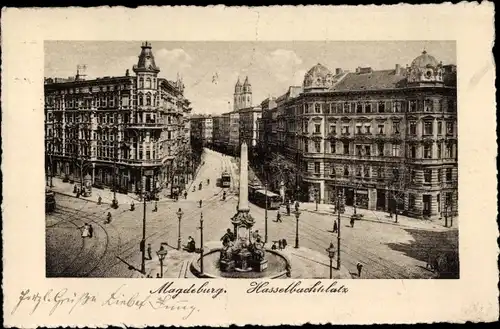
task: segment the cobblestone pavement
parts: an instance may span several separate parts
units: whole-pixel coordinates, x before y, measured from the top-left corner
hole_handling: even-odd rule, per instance
[[[98,205],[92,201],[67,195],[57,194],[57,211],[46,218],[47,276],[121,277],[137,277],[141,264],[139,245],[142,235],[143,205],[136,202],[135,212],[124,206],[111,210],[108,204]],[[207,244],[218,242],[225,230],[231,227],[230,218],[236,213],[237,197],[234,193],[237,187],[237,177],[233,176],[231,191],[225,202],[221,200],[221,189],[215,186],[216,179],[222,169],[228,169],[235,175],[237,171],[231,159],[208,150],[204,157],[204,163],[193,183],[204,182],[202,190],[191,191],[187,199],[176,202],[158,202],[158,212],[153,212],[153,203],[146,203],[146,241],[151,244],[152,258],[146,262],[146,272],[155,277],[159,264],[156,253],[162,243],[167,243],[169,252],[165,260],[164,276],[173,277],[185,277],[190,275],[187,266],[194,256],[182,251],[177,251],[179,221],[175,211],[182,208],[181,232],[182,244],[186,243],[187,237],[192,236],[199,247],[200,239],[199,220],[202,212],[204,220],[204,239]],[[353,229],[349,226],[347,217],[343,217],[341,223],[341,265],[356,279],[356,263],[361,262],[364,266],[361,278],[429,278],[434,274],[426,269],[427,254],[433,250],[456,249],[458,237],[456,229],[438,229],[392,225],[370,220],[357,221]],[[331,232],[334,217],[307,209],[302,205],[303,211],[299,219],[299,249],[293,248],[295,243],[296,221],[294,216],[282,216],[283,223],[276,223],[276,210],[268,211],[268,248],[272,241],[285,238],[288,243],[287,252],[292,260],[292,277],[327,277],[329,266],[326,249],[331,242],[337,246],[337,235]],[[252,204],[250,214],[256,219],[255,229],[265,236],[265,210]],[[95,237],[81,239],[80,227],[87,222],[94,226]],[[104,224],[107,212],[112,214],[112,223]],[[203,207],[199,208],[198,200],[203,198]],[[207,176],[211,184],[206,185]]]

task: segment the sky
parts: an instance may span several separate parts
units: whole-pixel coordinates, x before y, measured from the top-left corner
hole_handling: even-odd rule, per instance
[[[232,42],[207,42],[151,41],[156,64],[160,67],[159,76],[174,81],[179,73],[182,77],[185,85],[185,97],[191,101],[194,113],[209,114],[221,114],[232,109],[234,86],[239,76],[242,81],[248,76],[253,90],[253,105],[259,105],[266,97],[273,96],[278,97],[286,92],[289,86],[302,86],[304,74],[317,63],[323,64],[333,72],[338,68],[354,71],[356,67],[371,67],[375,70],[394,68],[396,64],[407,65],[424,50],[444,64],[456,64],[456,45],[454,41],[342,41]],[[87,64],[87,79],[108,76],[123,76],[128,68],[133,75],[132,66],[137,63],[143,41],[46,41],[44,45],[45,63],[45,77],[62,77],[75,76],[77,64]]]

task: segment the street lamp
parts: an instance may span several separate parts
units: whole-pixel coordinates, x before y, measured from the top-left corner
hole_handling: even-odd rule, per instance
[[[177,249],[180,250],[181,250],[181,221],[183,214],[183,213],[180,207],[177,212],[178,220],[178,242]]]
[[[294,213],[296,218],[296,230],[295,243],[295,247],[293,248],[299,248],[299,219],[301,212],[298,210],[297,209]]]
[[[113,194],[112,207],[115,209],[119,208],[118,207],[118,202],[116,198],[116,182],[117,170],[116,165],[118,154],[118,128],[114,126],[113,131],[115,134],[114,147],[113,168]]]
[[[319,189],[315,188],[315,210],[318,211],[318,190]]]
[[[340,266],[341,262],[340,257],[340,251],[341,231],[341,208],[343,208],[343,197],[340,190],[339,190],[337,198],[337,209],[338,216],[337,237],[337,269],[340,270]]]
[[[200,256],[200,271],[202,275],[204,272],[203,259],[204,255],[203,240],[203,213],[201,213],[200,216]]]
[[[163,244],[157,252],[157,255],[160,262],[160,277],[163,278],[163,262],[165,258],[168,253],[168,250],[166,249],[164,249]]]
[[[330,247],[325,250],[328,252],[328,256],[330,261],[329,265],[330,275],[330,279],[334,278],[333,277],[333,264],[332,266],[333,259],[335,256],[335,250],[334,246],[332,241],[329,246]]]

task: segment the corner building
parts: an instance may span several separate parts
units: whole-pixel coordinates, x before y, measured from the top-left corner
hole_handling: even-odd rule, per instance
[[[160,68],[156,66],[150,42],[143,42],[137,65],[133,66],[134,77],[127,68],[125,76],[99,78],[87,81],[80,73],[73,79],[65,80],[46,78],[44,87],[45,97],[45,121],[47,168],[48,174],[73,179],[79,183],[82,176],[90,176],[95,186],[115,186],[119,191],[126,192],[153,191],[168,187],[182,187],[187,181],[188,174],[193,170],[191,164],[189,115],[191,111],[190,103],[184,96],[184,86],[179,76],[175,82],[159,77]]]
[[[317,64],[306,73],[300,95],[296,93],[297,87],[291,87],[286,94],[278,98],[276,110],[268,110],[274,113],[263,113],[262,121],[265,147],[281,152],[296,163],[300,173],[301,183],[296,187],[287,187],[289,192],[295,188],[303,192],[302,200],[313,202],[316,198],[322,203],[334,203],[339,191],[343,193],[347,204],[369,209],[387,210],[397,202],[399,211],[414,217],[440,217],[445,211],[457,213],[457,118],[456,65],[443,65],[425,51],[406,68],[396,65],[394,69],[374,71],[369,67],[358,67],[354,73],[337,68],[334,73],[321,64]]]

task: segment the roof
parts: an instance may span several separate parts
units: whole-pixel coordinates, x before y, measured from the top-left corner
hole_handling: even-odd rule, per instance
[[[406,80],[406,76],[400,74],[396,74],[394,70],[382,70],[378,71],[372,71],[369,73],[349,73],[330,90],[336,91],[365,90],[390,89],[402,87]]]
[[[331,72],[328,68],[323,65],[319,63],[318,63],[309,70],[305,75],[311,75],[315,76],[317,75],[322,76],[326,76],[327,74],[331,74]]]

